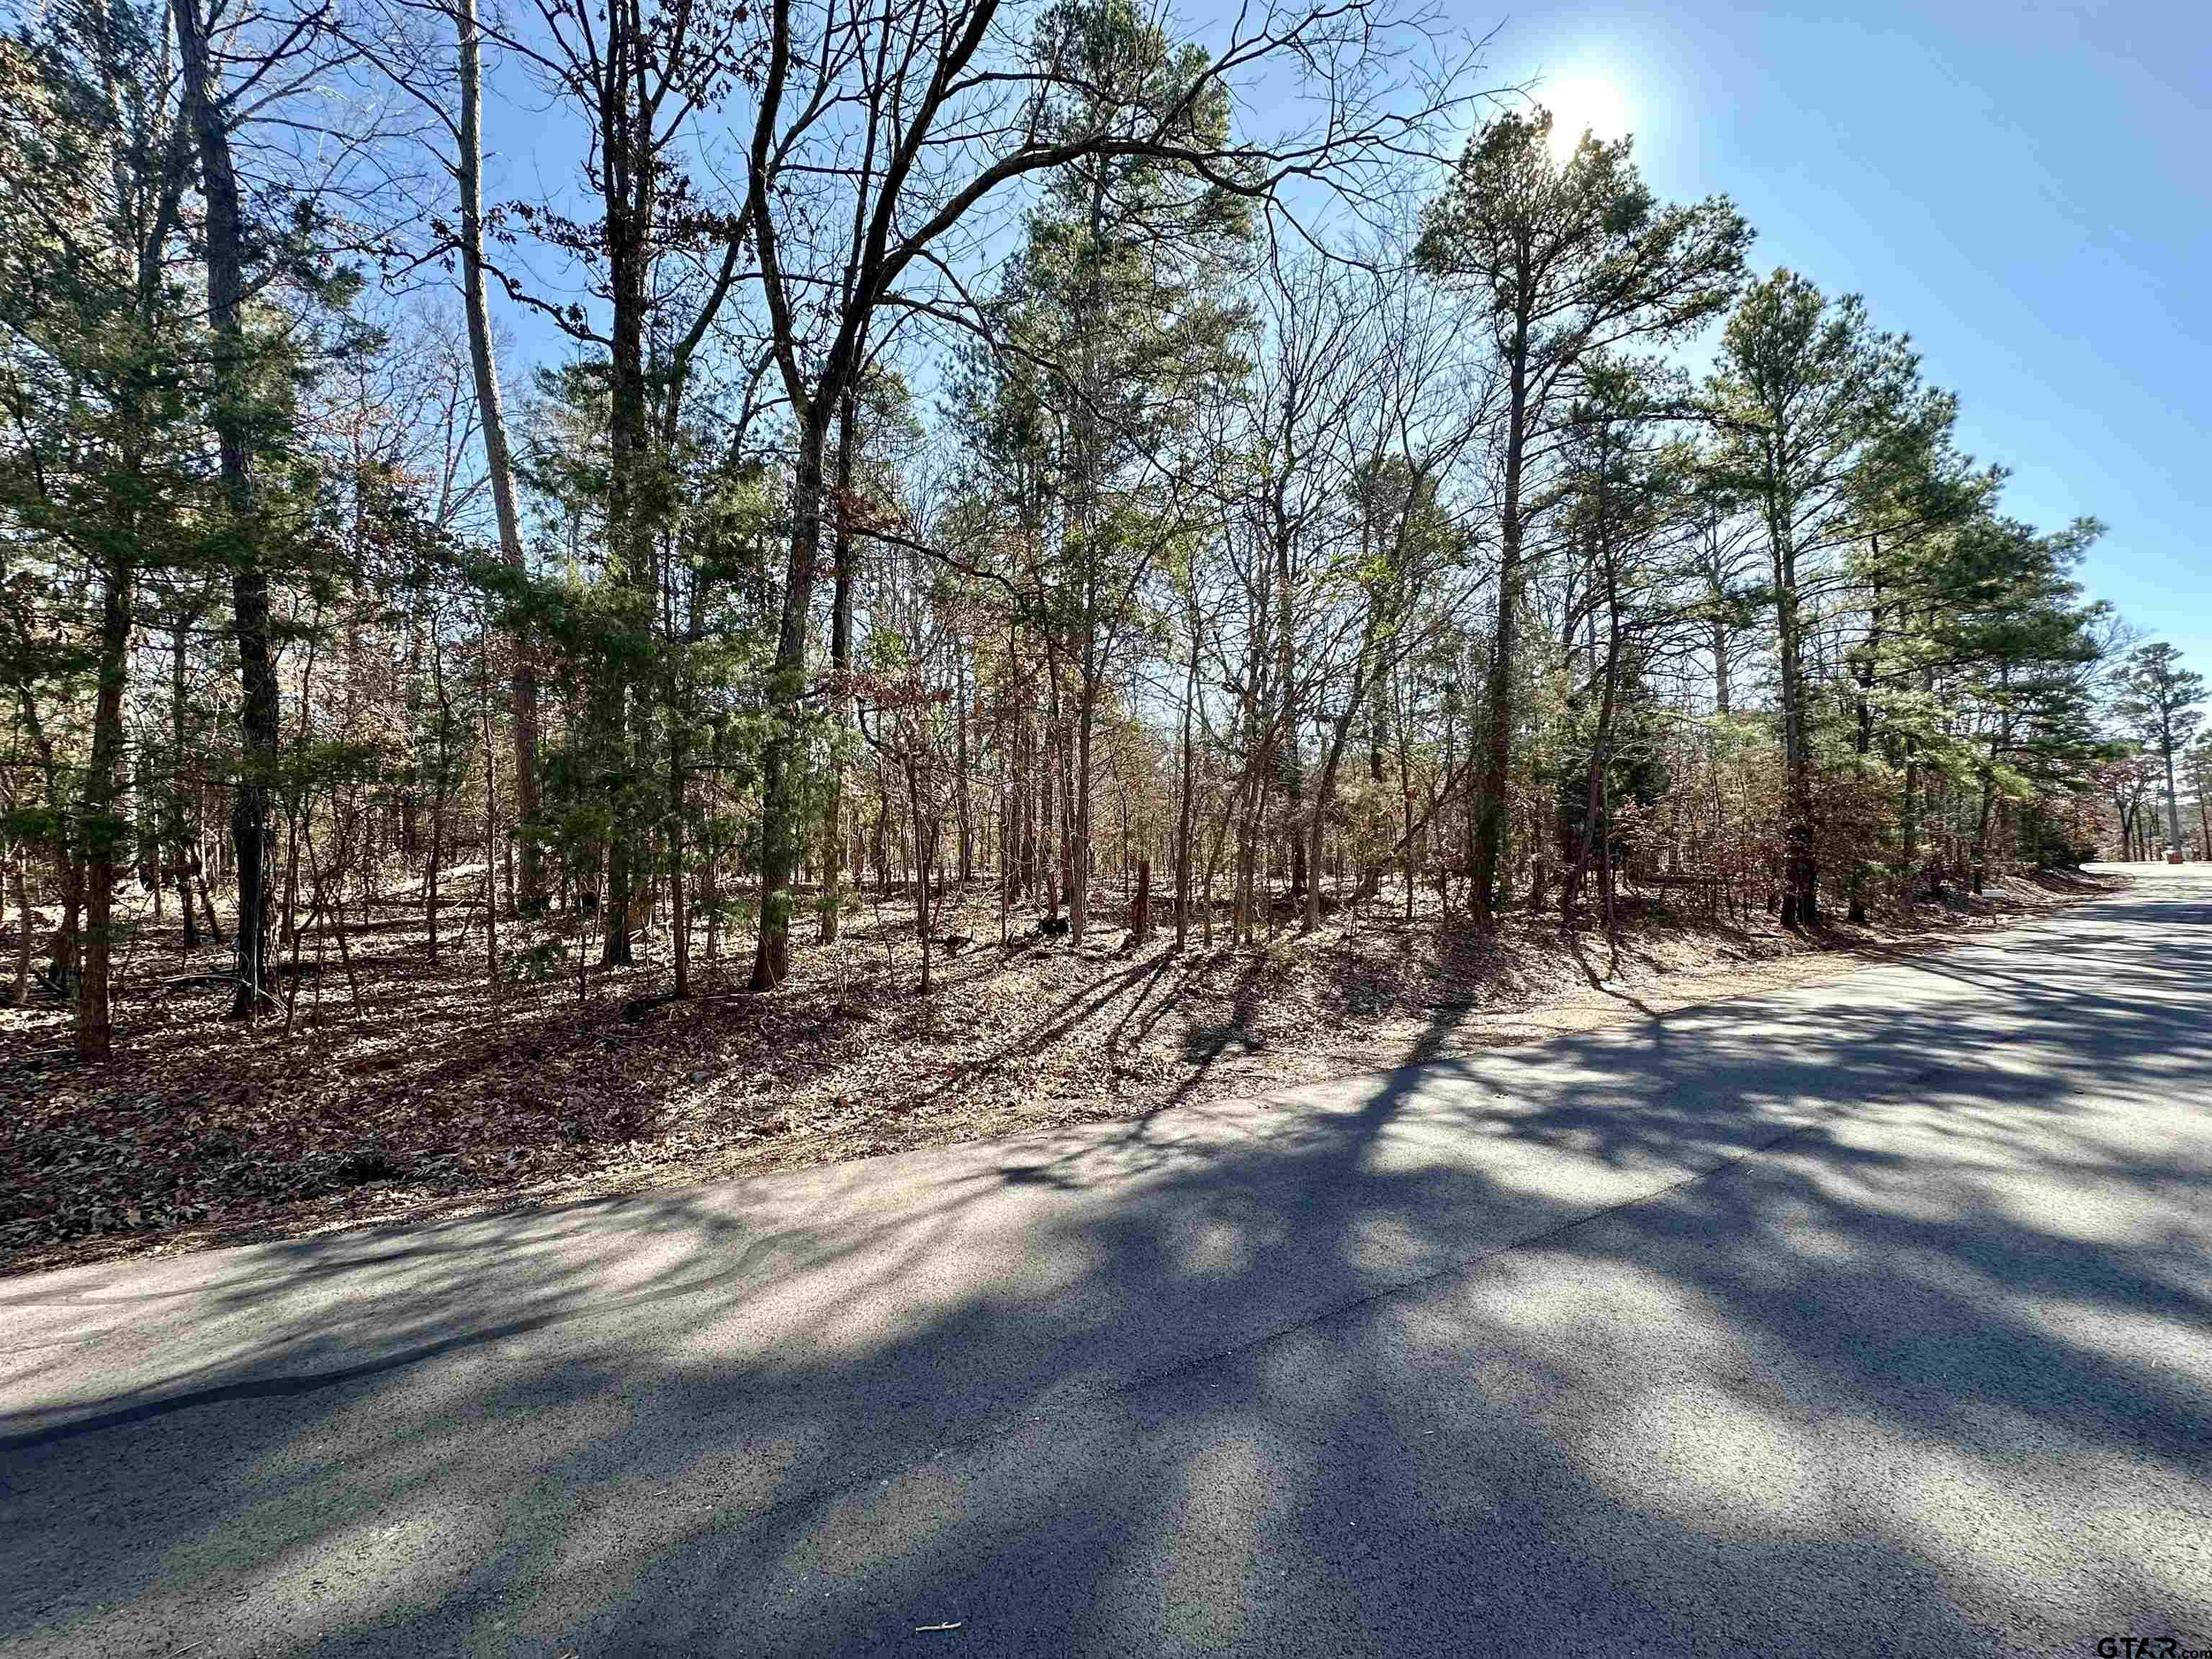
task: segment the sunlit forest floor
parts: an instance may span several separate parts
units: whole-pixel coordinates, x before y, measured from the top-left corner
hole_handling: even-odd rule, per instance
[[[1301,937],[1293,901],[1279,892],[1276,935],[1255,948],[1173,951],[1172,927],[1142,948],[1127,944],[1119,902],[1102,903],[1084,949],[1036,934],[1036,910],[1016,910],[1002,948],[996,889],[987,880],[948,895],[939,930],[973,941],[935,963],[933,993],[916,994],[919,953],[907,902],[864,894],[838,946],[795,949],[793,981],[771,997],[745,993],[749,936],[694,966],[692,999],[669,1005],[665,936],[638,967],[576,979],[572,938],[565,977],[489,989],[482,924],[446,916],[438,963],[430,963],[419,902],[353,932],[359,1008],[331,940],[304,942],[289,1032],[281,1012],[247,1028],[222,1018],[224,951],[210,944],[184,960],[177,927],[141,928],[121,968],[115,1060],[92,1069],[73,1060],[67,1011],[49,1001],[0,1014],[0,1272],[598,1195],[1152,1113],[1197,1099],[1269,1092],[1308,1080],[1607,1023],[1839,974],[1864,955],[1913,949],[2106,890],[2085,875],[2018,875],[1859,927],[1832,927],[1810,939],[1627,899],[1617,955],[1601,927],[1565,936],[1555,915],[1510,915],[1493,935],[1440,925],[1431,893],[1409,922],[1395,889]],[[503,922],[503,952],[530,941]]]

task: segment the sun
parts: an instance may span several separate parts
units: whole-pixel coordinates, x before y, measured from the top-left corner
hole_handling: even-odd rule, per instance
[[[1601,141],[1614,142],[1629,135],[1627,103],[1618,84],[1603,75],[1583,72],[1569,72],[1543,79],[1534,91],[1535,100],[1551,111],[1553,121],[1548,142],[1553,165],[1562,165],[1575,149],[1586,130]]]

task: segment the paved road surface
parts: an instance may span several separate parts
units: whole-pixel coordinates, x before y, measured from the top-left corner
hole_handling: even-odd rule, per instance
[[[1224,1108],[543,1213],[0,1281],[0,1649],[13,1656],[342,1654],[2074,1654],[2128,1633],[2212,1649],[2212,878],[2192,868],[2007,937],[1816,987]]]

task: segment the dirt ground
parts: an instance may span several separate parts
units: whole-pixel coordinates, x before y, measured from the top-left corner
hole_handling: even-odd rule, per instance
[[[1474,934],[1395,908],[1391,894],[1303,938],[1286,897],[1271,943],[1241,951],[1127,945],[1117,910],[1105,905],[1084,949],[1035,935],[1036,911],[1017,911],[1002,948],[995,890],[982,882],[948,902],[942,929],[974,941],[936,964],[936,988],[920,997],[911,911],[896,901],[863,902],[838,947],[795,950],[793,981],[770,997],[743,991],[748,958],[697,966],[690,1001],[650,1003],[668,984],[664,964],[556,981],[488,989],[480,927],[428,960],[419,906],[355,937],[360,1007],[331,948],[301,974],[292,1016],[245,1027],[222,1020],[226,993],[188,976],[222,970],[226,953],[210,945],[184,961],[176,929],[143,932],[124,969],[114,1060],[88,1069],[71,1057],[67,1012],[52,1005],[0,1011],[0,1273],[597,1196],[1142,1115],[1462,1050],[1508,1044],[1839,975],[1870,957],[1921,949],[2112,889],[2087,875],[2019,876],[1864,928],[1832,928],[1811,939],[1628,903],[1617,960],[1601,930],[1563,936],[1556,917],[1510,916],[1493,934]]]

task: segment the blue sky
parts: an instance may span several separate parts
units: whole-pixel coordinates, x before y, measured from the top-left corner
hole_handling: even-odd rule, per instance
[[[2089,590],[2212,674],[2212,4],[2015,5],[1854,0],[1808,8],[1677,0],[1666,7],[1571,3],[1507,15],[1490,58],[1501,79],[1553,76],[1577,102],[1604,102],[1576,82],[1615,88],[1654,187],[1676,198],[1726,191],[1759,231],[1754,264],[1795,267],[1832,292],[1862,292],[1880,325],[1911,333],[1930,380],[1960,393],[1964,441],[1978,455],[2014,469],[2005,502],[2014,515],[2051,527],[2092,514],[2110,527],[2082,573]]]

